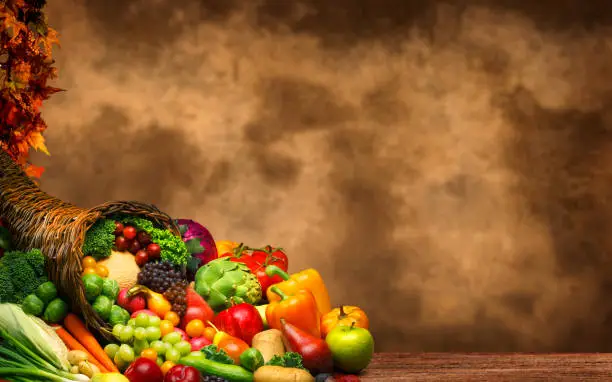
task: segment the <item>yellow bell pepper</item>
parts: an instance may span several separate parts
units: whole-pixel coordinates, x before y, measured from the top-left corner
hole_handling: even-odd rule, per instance
[[[222,240],[220,241],[215,241],[216,246],[218,255],[220,257],[226,253],[233,253],[234,249],[238,247],[239,243],[227,240]]]
[[[277,266],[271,265],[266,268],[266,274],[271,277],[277,275],[283,278],[283,281],[274,285],[285,294],[290,296],[294,295],[303,289],[307,289],[314,295],[318,309],[321,315],[324,315],[331,311],[331,306],[329,294],[324,282],[319,272],[314,269],[308,269],[295,273],[290,276]],[[269,302],[277,301],[281,301],[281,296],[273,292],[272,288],[269,288],[266,293]]]

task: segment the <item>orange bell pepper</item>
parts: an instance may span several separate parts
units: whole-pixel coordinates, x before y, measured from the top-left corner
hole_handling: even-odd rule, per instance
[[[230,358],[232,358],[237,365],[240,365],[240,355],[246,350],[250,348],[248,344],[239,338],[233,336],[223,331],[218,330],[211,322],[208,322],[216,332],[214,336],[212,341],[219,349],[223,350],[227,353]]]
[[[319,272],[312,268],[301,271],[290,276],[277,266],[271,265],[266,268],[266,275],[271,276],[277,275],[286,280],[274,285],[279,289],[286,294],[291,295],[302,289],[307,289],[314,295],[317,307],[321,315],[324,315],[331,311],[331,306],[329,294],[324,282]],[[266,294],[268,301],[279,301],[281,298],[269,288]]]
[[[365,329],[369,329],[369,319],[363,310],[358,307],[352,306],[341,306],[332,310],[321,318],[321,334],[324,339],[330,331],[337,326],[353,326]]]
[[[270,289],[279,296],[281,300],[270,302],[266,310],[266,317],[269,327],[274,329],[281,330],[281,318],[287,322],[317,337],[321,336],[320,327],[320,320],[321,316],[317,308],[316,301],[313,295],[309,290],[305,289],[300,290],[292,296],[288,296],[276,286],[272,286]]]

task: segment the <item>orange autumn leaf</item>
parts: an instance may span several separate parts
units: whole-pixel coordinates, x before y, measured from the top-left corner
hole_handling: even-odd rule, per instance
[[[43,11],[44,1],[9,0],[0,2],[0,56],[8,56],[9,66],[0,70],[0,145],[30,176],[39,177],[44,168],[32,165],[29,161],[30,150],[33,149],[49,155],[43,134],[47,127],[41,116],[40,109],[44,101],[52,94],[62,90],[48,85],[48,81],[56,77],[57,69],[53,66],[52,47],[59,44],[58,33],[48,26]]]
[[[42,167],[30,164],[26,166],[25,172],[28,176],[36,178],[40,178],[44,172],[44,168]]]
[[[46,155],[50,155],[50,154],[45,144],[45,140],[41,133],[39,132],[32,132],[26,139],[26,140],[31,147],[38,151],[40,151],[46,154]]]

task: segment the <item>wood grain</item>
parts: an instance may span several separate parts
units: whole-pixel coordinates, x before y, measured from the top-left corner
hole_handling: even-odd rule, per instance
[[[602,353],[569,354],[489,353],[425,353],[421,354],[401,353],[381,353],[375,355],[369,368],[360,376],[363,381],[548,381],[612,381],[612,354]]]

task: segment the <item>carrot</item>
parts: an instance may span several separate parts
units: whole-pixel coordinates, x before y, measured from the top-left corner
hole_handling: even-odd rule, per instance
[[[80,343],[69,333],[62,327],[58,325],[56,326],[52,326],[60,338],[65,344],[69,350],[79,350],[85,352],[89,356],[88,360],[99,368],[102,373],[110,371],[105,367]]]
[[[119,372],[113,361],[108,356],[90,331],[86,327],[79,317],[73,313],[69,313],[64,320],[64,326],[68,332],[89,351],[90,354],[94,357],[108,370],[112,372]]]

